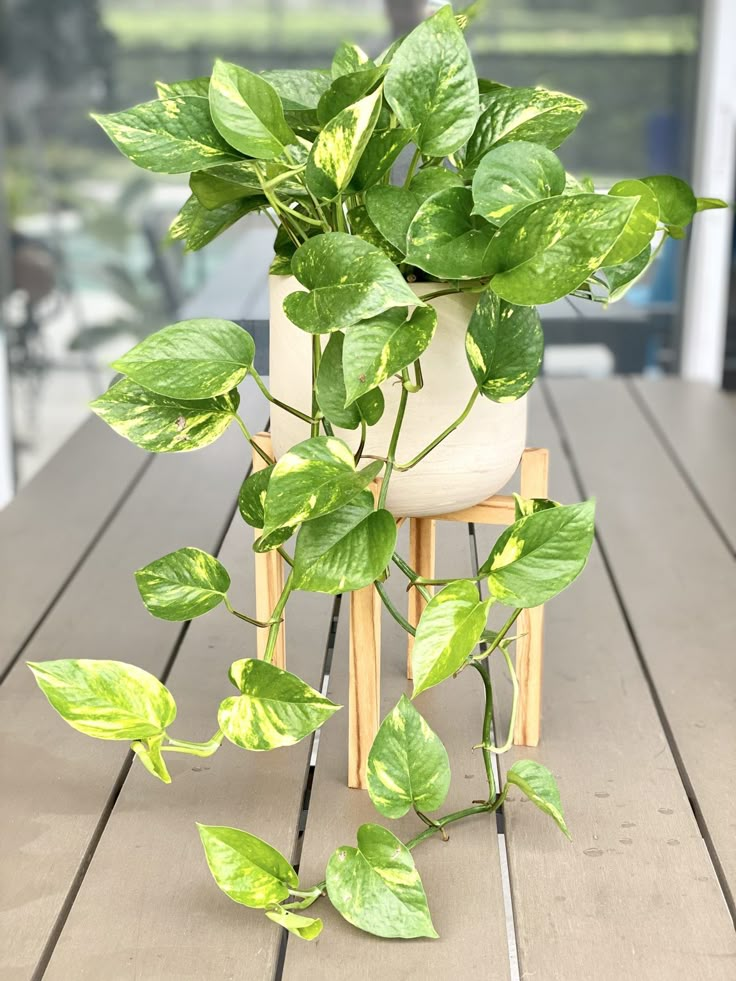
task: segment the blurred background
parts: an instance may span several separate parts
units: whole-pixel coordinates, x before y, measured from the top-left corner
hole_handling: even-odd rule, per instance
[[[156,97],[153,84],[207,74],[216,55],[257,70],[282,67],[329,67],[332,50],[341,39],[355,40],[373,55],[439,5],[416,0],[191,0],[0,0],[0,297],[5,349],[0,360],[0,506],[26,482],[87,416],[86,402],[104,389],[112,376],[107,363],[145,334],[177,319],[215,315],[250,324],[267,319],[266,279],[273,233],[264,216],[239,224],[202,252],[187,256],[161,245],[168,225],[187,195],[186,180],[137,171],[109,142],[89,118],[89,111],[110,112]],[[468,32],[479,75],[514,85],[541,84],[583,97],[591,107],[576,133],[560,150],[566,168],[604,188],[622,177],[669,172],[695,182],[696,193],[733,198],[733,186],[701,186],[709,164],[693,154],[694,145],[712,145],[713,122],[697,103],[709,86],[722,86],[717,21],[700,0],[489,0]],[[702,273],[688,274],[688,242],[670,242],[655,270],[610,310],[562,302],[543,309],[547,342],[546,373],[599,376],[617,372],[670,373],[693,366],[682,310],[712,318],[702,306]],[[736,341],[731,238],[720,211],[724,275],[731,278],[726,358],[722,356],[726,298],[716,312],[716,355],[699,375],[734,386]],[[713,0],[712,7],[725,8],[735,0]],[[696,323],[689,344],[699,346]]]

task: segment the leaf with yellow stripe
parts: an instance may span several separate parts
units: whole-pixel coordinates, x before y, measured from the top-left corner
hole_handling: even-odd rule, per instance
[[[298,875],[284,856],[265,841],[245,831],[228,827],[197,824],[209,868],[219,888],[232,900],[251,908],[264,908],[273,906],[288,897],[292,889],[298,888]]]
[[[177,622],[189,620],[208,612],[223,602],[230,585],[230,577],[223,565],[214,557],[202,550],[192,547],[185,547],[168,554],[136,571],[135,576],[140,595],[148,611],[157,618]]]
[[[320,199],[329,200],[335,197],[347,187],[356,169],[359,160],[373,132],[380,111],[381,101],[381,89],[376,91],[341,111],[325,125],[313,144],[306,164],[305,181],[310,191]]]

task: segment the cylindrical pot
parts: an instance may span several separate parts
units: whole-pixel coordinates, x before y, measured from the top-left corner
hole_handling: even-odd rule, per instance
[[[499,491],[514,473],[526,443],[526,398],[502,404],[480,397],[463,423],[414,468],[405,472],[393,472],[386,506],[397,516],[423,516],[446,513],[476,504]],[[432,301],[438,315],[438,325],[431,344],[421,359],[424,387],[410,396],[397,450],[398,463],[410,460],[457,418],[467,404],[475,383],[465,356],[464,336],[477,296],[470,294],[453,294]],[[270,387],[273,395],[307,413],[311,412],[311,337],[289,321],[283,310],[283,299],[290,293],[303,288],[293,276],[271,276],[270,281]],[[382,386],[386,407],[380,422],[369,429],[364,453],[375,456],[386,456],[400,393],[394,378],[388,379]],[[277,459],[295,444],[309,437],[309,426],[284,410],[272,405],[271,434]],[[334,432],[355,450],[358,444],[359,433],[338,429]],[[414,285],[417,295],[437,290],[443,284],[423,283]]]

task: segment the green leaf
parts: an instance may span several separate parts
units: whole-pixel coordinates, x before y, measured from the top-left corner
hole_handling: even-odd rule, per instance
[[[346,406],[347,399],[343,367],[344,334],[338,331],[331,334],[327,345],[322,355],[315,389],[318,405],[329,422],[336,426],[352,430],[357,428],[363,419],[368,425],[374,425],[380,420],[385,406],[383,394],[377,389],[367,393],[357,400]],[[358,329],[363,325],[355,325],[354,329]]]
[[[293,572],[295,588],[334,595],[359,589],[370,584],[380,577],[389,564],[396,545],[397,532],[395,519],[386,509],[374,510],[373,494],[366,490],[353,500],[327,515],[308,522],[301,527],[297,538]]]
[[[209,86],[210,80],[209,76],[202,76],[192,79],[179,81],[171,83],[157,81],[155,85],[158,97],[164,99],[180,96],[197,96],[206,99],[208,98]]]
[[[186,252],[198,251],[208,244],[247,214],[263,209],[268,206],[265,197],[252,195],[222,205],[215,209],[209,209],[201,205],[195,196],[191,194],[169,228],[169,239],[174,240],[184,240]]]
[[[226,165],[192,173],[189,180],[190,189],[202,206],[209,210],[217,209],[224,205],[243,198],[258,197],[265,201],[257,176],[253,169],[253,161],[244,161],[240,164]],[[274,170],[283,172],[282,168],[273,168]]]
[[[233,663],[230,670],[230,679],[242,694],[224,699],[218,711],[218,722],[227,739],[239,747],[254,751],[266,751],[295,744],[318,728],[341,707],[323,696],[296,676],[265,661],[256,659],[243,659]]]
[[[345,328],[361,320],[375,316],[393,307],[421,304],[390,259],[379,248],[346,233],[332,232],[313,237],[299,247],[292,258],[292,269],[297,279],[310,291],[290,293],[284,301],[283,308],[288,318],[300,328],[310,333],[325,333]]]
[[[468,325],[465,341],[466,353],[471,370],[483,396],[498,402],[514,401],[524,395],[531,387],[541,367],[544,344],[544,338],[538,314],[534,308],[512,305],[500,299],[489,289],[482,293]]]
[[[270,159],[281,156],[285,146],[296,142],[295,134],[285,121],[283,107],[278,93],[264,78],[235,65],[218,59],[215,63],[209,87],[209,103],[212,119],[217,130],[229,144],[248,156],[260,159]]]
[[[542,145],[552,150],[556,149],[576,127],[586,108],[585,102],[571,96],[542,88],[521,88],[501,87],[494,89],[483,97],[484,106],[473,133],[468,142],[465,154],[465,171],[472,172],[486,153],[494,146],[514,141],[525,141]]]
[[[284,900],[290,895],[290,890],[298,887],[298,877],[292,866],[281,853],[261,839],[244,831],[227,827],[202,825],[197,824],[209,868],[219,888],[230,898],[236,902],[251,908],[265,908]]]
[[[656,230],[659,217],[659,207],[657,197],[649,186],[638,180],[624,180],[613,185],[609,191],[610,195],[628,198],[638,197],[638,201],[631,212],[622,232],[612,249],[605,257],[605,265],[613,266],[629,261],[639,255],[649,245]]]
[[[175,400],[156,394],[127,379],[123,379],[90,404],[90,408],[116,432],[146,451],[159,453],[191,451],[210,444],[227,429],[238,409],[239,396],[236,390],[215,398],[190,401]]]
[[[495,271],[496,261],[491,259],[491,243],[496,232],[495,227],[482,218],[472,214],[473,200],[471,189],[464,187],[450,187],[431,196],[420,206],[410,225],[407,236],[407,261],[440,279],[471,279],[489,275]]]
[[[412,655],[414,678],[413,697],[455,674],[463,665],[479,641],[487,621],[491,600],[481,601],[475,583],[468,580],[457,580],[447,585],[434,596],[427,605],[418,624]]]
[[[123,740],[146,739],[160,734],[176,718],[176,705],[168,689],[153,675],[134,665],[112,660],[95,660],[81,659],[27,662],[39,686],[52,706],[67,723],[75,729],[92,737],[109,740]]]
[[[297,444],[279,459],[272,473],[266,498],[264,532],[268,533],[278,528],[291,527],[334,511],[348,503],[360,494],[378,474],[383,466],[382,461],[375,461],[357,472],[351,450],[343,441],[334,437],[317,436]]]
[[[373,131],[380,111],[381,93],[380,89],[340,112],[325,125],[313,144],[306,164],[305,183],[309,189],[318,199],[331,200],[347,187]]]
[[[381,233],[375,225],[368,214],[366,207],[362,205],[358,205],[351,208],[348,212],[351,234],[360,238],[378,248],[385,253],[394,264],[398,264],[404,261],[404,253],[395,248]]]
[[[327,866],[326,875],[327,893],[332,904],[347,921],[362,930],[377,936],[389,938],[437,937],[431,919],[423,886],[410,852],[402,842],[388,830],[378,825],[364,824],[357,831],[357,847],[342,846],[333,853]]]
[[[365,206],[369,216],[379,231],[403,256],[407,253],[407,236],[410,225],[422,202],[421,196],[402,187],[382,185],[370,188],[365,197]]]
[[[398,703],[381,724],[370,751],[367,764],[367,778],[369,794],[376,809],[387,818],[399,819],[412,807],[423,812],[434,811],[444,803],[450,786],[450,765],[447,751],[440,740],[406,696],[402,695]]]
[[[391,310],[369,320],[353,325],[346,334],[342,354],[347,404],[359,403],[370,392],[391,376],[416,361],[425,351],[433,338],[437,323],[437,314],[433,307],[418,307],[407,320],[407,309]]]
[[[518,141],[494,147],[481,160],[473,178],[472,189],[474,204],[473,213],[478,214],[496,225],[500,225],[521,208],[534,201],[561,194],[565,186],[565,170],[555,154],[543,146],[523,141]]]
[[[554,777],[550,771],[542,765],[534,761],[528,760],[519,760],[511,767],[507,774],[507,782],[518,786],[527,797],[542,811],[552,817],[562,832],[571,840],[571,835],[564,820],[558,788]]]
[[[725,201],[719,198],[703,197],[696,197],[696,211],[699,212],[707,210],[728,208],[729,204]]]
[[[285,117],[289,125],[298,129],[303,128],[319,127],[316,110],[321,97],[329,87],[332,80],[329,72],[322,70],[280,69],[261,72],[261,77],[271,84],[281,98]]]
[[[153,616],[170,621],[182,621],[189,620],[208,612],[223,602],[231,581],[227,571],[216,558],[197,548],[185,547],[164,556],[135,572],[137,584],[143,603]]]
[[[664,224],[684,227],[689,224],[697,210],[697,201],[690,186],[685,181],[670,175],[657,175],[641,179],[654,193],[659,205],[659,217]]]
[[[414,141],[426,156],[444,156],[452,153],[465,143],[474,130],[479,110],[479,99],[477,79],[464,37],[453,16],[451,7],[445,6],[434,15],[417,26],[406,38],[393,56],[385,81],[385,97],[403,127],[417,130]]]
[[[499,538],[486,561],[479,570],[480,576],[488,576],[489,590],[493,598],[508,606],[525,608],[541,606],[571,584],[585,566],[594,536],[594,501],[590,500],[582,503],[546,509],[515,521]]]
[[[266,910],[266,916],[275,923],[301,939],[309,941],[315,939],[321,932],[323,928],[323,923],[321,919],[303,916],[280,907],[276,909]]]
[[[393,128],[373,132],[358,162],[349,187],[349,192],[362,192],[374,185],[389,171],[403,149],[411,138],[411,131],[403,128]]]
[[[113,368],[158,394],[177,399],[194,400],[210,398],[227,393],[243,381],[252,363],[255,351],[254,341],[246,331],[233,322],[214,319],[196,319],[181,322],[165,328],[149,336],[112,364]]]
[[[492,290],[510,302],[528,306],[552,302],[563,297],[586,281],[590,274],[601,265],[621,234],[635,205],[635,200],[588,193],[555,197],[529,205],[511,217],[498,232],[493,241],[489,262],[497,271],[492,280]]]
[[[444,190],[450,187],[461,187],[465,185],[461,176],[455,171],[450,170],[443,166],[427,166],[414,174],[409,186],[410,191],[424,200],[440,190]]]
[[[519,495],[515,493],[513,494],[515,505],[515,521],[541,511],[556,507],[561,507],[560,503],[549,499],[539,498],[523,498]]]
[[[207,99],[197,96],[179,96],[149,102],[124,111],[101,116],[92,116],[120,151],[139,167],[155,172],[174,174],[190,172],[237,160],[238,156],[221,137],[212,123]]]
[[[269,482],[274,465],[270,465],[261,470],[253,472],[245,478],[240,490],[238,500],[239,511],[244,521],[252,527],[259,529],[263,527],[264,521],[264,504]]]
[[[317,116],[320,124],[324,126],[345,109],[357,102],[369,93],[384,74],[383,69],[369,68],[347,74],[336,78],[321,97],[317,109]]]
[[[608,302],[612,303],[622,298],[629,289],[643,274],[650,264],[651,256],[651,248],[648,244],[639,255],[624,263],[614,266],[603,266],[600,271],[604,273],[608,284],[609,294]]]
[[[166,766],[161,750],[164,733],[150,737],[145,741],[136,740],[131,743],[131,748],[148,772],[166,784],[171,784],[171,777]]]
[[[362,69],[374,67],[374,63],[362,48],[356,44],[347,42],[340,42],[333,58],[331,69],[332,78],[336,79],[343,76],[354,73]]]

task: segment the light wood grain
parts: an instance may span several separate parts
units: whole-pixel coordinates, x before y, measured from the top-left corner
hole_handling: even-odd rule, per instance
[[[539,749],[515,749],[499,759],[503,771],[519,758],[534,758],[550,768],[557,778],[573,842],[568,844],[553,823],[515,790],[504,808],[521,977],[560,981],[575,979],[659,981],[684,975],[701,981],[732,978],[736,948],[732,927],[712,867],[601,557],[595,547],[587,568],[574,585],[547,605],[544,733]],[[550,491],[554,498],[568,503],[580,499],[560,443],[538,393],[530,405],[532,439],[549,447],[554,466]],[[505,736],[511,691],[502,661],[493,659],[499,736]],[[639,540],[630,544],[627,569],[642,561],[642,543],[647,537],[632,506],[626,516]],[[599,447],[610,446],[617,414],[610,405],[593,440]],[[588,418],[597,383],[570,403],[578,418]],[[487,529],[476,527],[483,555],[494,537]],[[605,529],[610,502],[599,501],[598,524]],[[646,478],[646,463],[641,460],[636,470],[636,487]],[[611,458],[612,467],[622,460],[620,452]]]
[[[381,604],[376,589],[371,585],[350,593],[349,602],[350,615],[349,644],[349,695],[348,786],[355,789],[366,789],[366,768],[368,755],[380,722],[381,658]]]
[[[436,523],[434,519],[412,518],[410,522],[408,564],[423,578],[435,578],[435,557]],[[427,603],[421,593],[415,589],[411,589],[408,594],[408,622],[416,628]],[[413,677],[412,664],[413,635],[407,634],[407,677],[410,681]],[[432,587],[428,587],[429,593],[433,592]]]
[[[284,585],[284,561],[277,551],[273,550],[263,553],[254,552],[256,618],[262,622],[268,621],[283,591]],[[286,668],[286,625],[285,620],[280,625],[273,653],[272,661],[277,667]],[[257,657],[263,658],[267,646],[268,628],[257,628]],[[267,455],[272,455],[271,437],[266,431],[255,435],[254,440]],[[269,466],[254,448],[252,456],[252,468],[254,472],[259,472]],[[258,538],[262,533],[262,529],[254,529],[254,538]]]
[[[437,520],[459,522],[464,524],[476,522],[485,524],[506,525],[513,523],[515,510],[513,496],[499,494],[470,507],[447,513],[437,515],[425,520]]]

